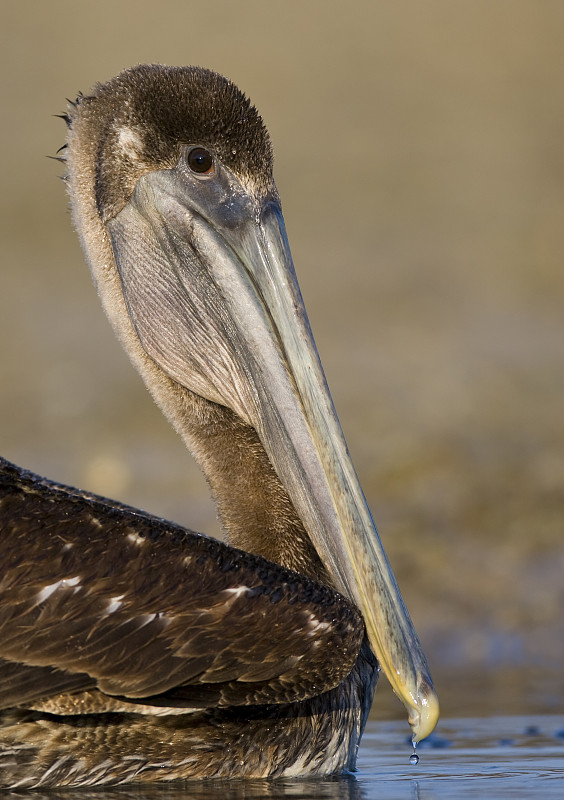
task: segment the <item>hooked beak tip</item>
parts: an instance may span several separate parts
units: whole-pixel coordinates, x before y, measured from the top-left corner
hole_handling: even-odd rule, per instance
[[[438,721],[440,711],[438,697],[434,688],[430,680],[422,679],[415,705],[410,709],[409,722],[413,732],[412,741],[417,743],[431,734],[435,727]]]

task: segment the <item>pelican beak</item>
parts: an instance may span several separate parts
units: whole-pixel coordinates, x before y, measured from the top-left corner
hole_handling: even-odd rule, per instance
[[[267,454],[337,589],[355,602],[363,613],[369,641],[396,694],[406,706],[415,742],[430,734],[438,720],[438,701],[423,652],[400,593],[351,462],[321,366],[298,285],[275,187],[264,197],[220,163],[212,176],[203,177],[190,173],[184,154],[175,168],[148,173],[139,180],[128,204],[107,224],[130,318],[145,352],[175,381],[202,396],[229,407],[256,430]]]

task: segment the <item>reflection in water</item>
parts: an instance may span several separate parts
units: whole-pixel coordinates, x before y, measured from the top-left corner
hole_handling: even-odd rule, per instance
[[[564,716],[493,717],[478,719],[452,719],[439,722],[439,732],[418,745],[420,760],[417,766],[409,765],[410,739],[404,722],[385,722],[369,721],[359,754],[359,771],[353,775],[321,780],[223,781],[207,781],[168,785],[133,786],[94,790],[55,790],[47,792],[5,792],[2,800],[97,800],[243,800],[259,798],[310,800],[446,800],[453,797],[495,800],[538,797],[548,800],[564,797]]]
[[[237,781],[215,780],[171,785],[150,785],[146,787],[141,785],[103,789],[72,790],[77,800],[211,800],[215,798],[222,800],[243,800],[263,798],[292,798],[292,800],[307,800],[314,798],[321,800],[360,800],[366,796],[354,775],[318,780],[309,779],[305,780],[294,779]],[[70,800],[69,789],[37,792],[7,792],[3,797],[10,800]]]

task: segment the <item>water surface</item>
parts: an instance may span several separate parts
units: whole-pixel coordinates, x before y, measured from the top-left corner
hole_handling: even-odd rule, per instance
[[[359,798],[387,798],[391,800],[446,798],[564,798],[564,717],[551,715],[447,719],[441,721],[436,732],[418,746],[419,764],[414,767],[408,763],[409,750],[403,722],[370,723],[363,739],[356,778]]]

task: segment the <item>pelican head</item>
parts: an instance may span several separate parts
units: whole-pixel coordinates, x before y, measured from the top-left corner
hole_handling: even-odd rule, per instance
[[[267,132],[257,111],[232,83],[216,73],[193,67],[140,66],[126,71],[71,106],[67,155],[68,181],[74,217],[105,311],[129,355],[155,399],[199,461],[215,493],[230,541],[315,574],[355,602],[363,614],[369,641],[392,686],[406,706],[416,742],[430,733],[436,724],[439,709],[426,660],[399,591],[354,470],[322,370],[294,270],[279,199],[272,172],[272,152]],[[276,529],[260,524],[244,519],[245,500],[253,508],[255,487],[245,477],[244,447],[260,463],[267,463],[271,492],[302,543],[299,557],[294,555],[291,540],[278,547]]]

